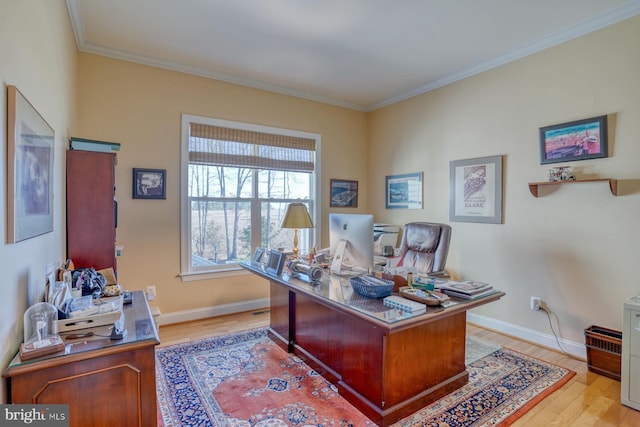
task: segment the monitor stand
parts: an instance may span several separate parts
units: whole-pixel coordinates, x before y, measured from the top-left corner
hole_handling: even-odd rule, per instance
[[[343,261],[346,250],[347,241],[343,239],[338,242],[333,258],[330,268],[330,272],[333,274],[340,275],[342,268]]]
[[[336,248],[330,268],[330,272],[335,275],[342,276],[359,276],[367,273],[367,271],[355,268],[345,268],[345,265],[343,264],[345,255],[347,249],[347,245],[349,244],[347,240],[341,239]]]

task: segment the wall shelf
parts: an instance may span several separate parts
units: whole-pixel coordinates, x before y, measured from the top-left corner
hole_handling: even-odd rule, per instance
[[[608,182],[610,191],[612,195],[617,196],[617,180],[609,178],[600,178],[598,179],[590,179],[567,181],[545,182],[533,182],[528,184],[530,192],[534,197],[538,197],[538,188],[541,186],[556,186],[560,185],[581,183],[596,182]]]

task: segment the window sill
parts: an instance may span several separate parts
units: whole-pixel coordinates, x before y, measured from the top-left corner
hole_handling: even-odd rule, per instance
[[[179,274],[179,276],[182,282],[202,281],[203,280],[220,279],[228,277],[232,277],[250,275],[251,273],[244,269],[238,265],[238,266],[229,267],[228,269],[224,269],[213,271],[192,272]]]

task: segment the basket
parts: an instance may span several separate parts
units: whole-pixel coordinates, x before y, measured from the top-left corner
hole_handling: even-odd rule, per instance
[[[371,298],[382,298],[391,295],[394,287],[394,282],[390,280],[380,279],[369,276],[358,276],[350,278],[350,282],[355,291],[360,295]]]

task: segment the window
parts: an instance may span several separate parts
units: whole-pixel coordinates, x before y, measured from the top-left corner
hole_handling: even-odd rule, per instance
[[[319,180],[315,159],[319,151],[320,135],[314,134],[187,115],[182,117],[181,241],[181,267],[183,280],[187,280],[190,275],[238,270],[238,262],[251,259],[256,247],[292,249],[293,230],[279,228],[289,202],[305,203],[313,219],[317,217],[316,212],[319,208],[315,202],[316,186]],[[299,230],[299,247],[303,253],[315,243],[315,229]]]

